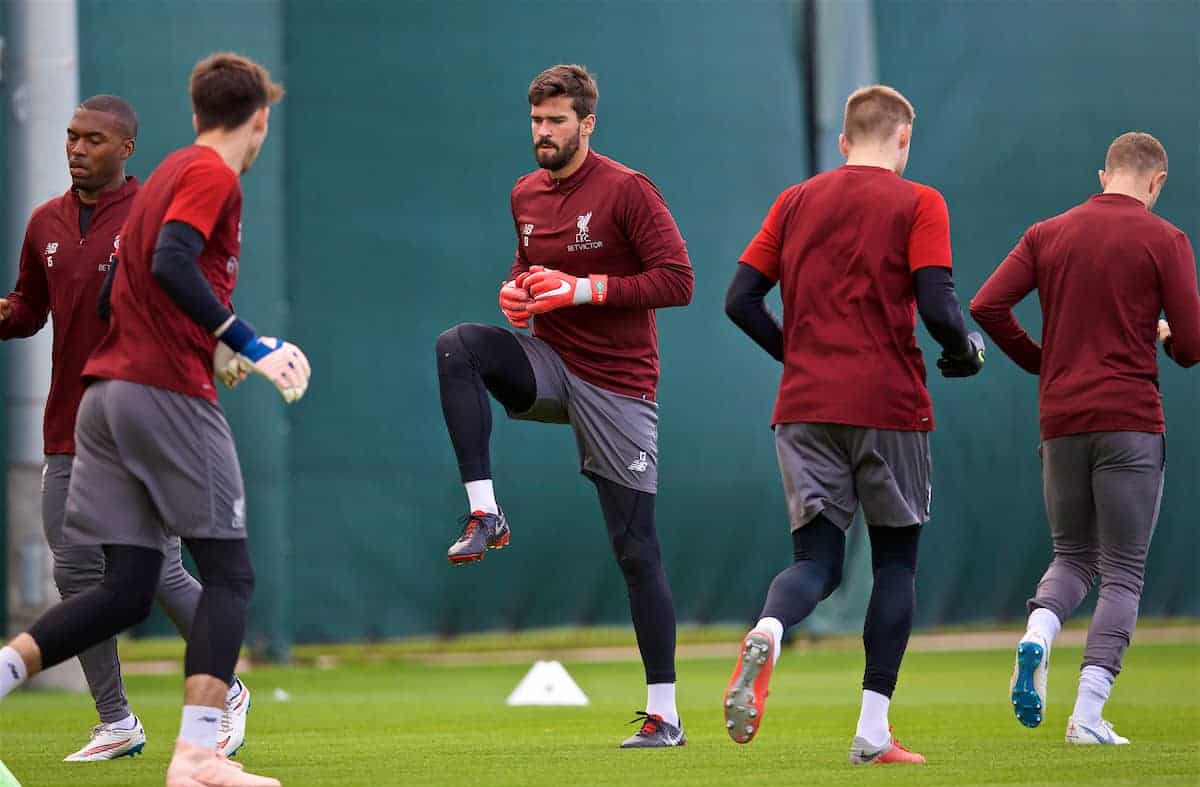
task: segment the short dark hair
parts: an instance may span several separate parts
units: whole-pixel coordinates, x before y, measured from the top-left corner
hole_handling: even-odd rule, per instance
[[[284,93],[283,85],[273,82],[267,69],[249,58],[232,52],[222,52],[210,55],[197,63],[190,74],[189,91],[197,121],[198,133],[214,129],[233,130],[244,124],[256,111],[281,100]]]
[[[1143,132],[1128,132],[1116,138],[1108,149],[1105,161],[1105,169],[1109,172],[1124,169],[1141,173],[1166,171],[1168,162],[1165,148],[1153,135]]]
[[[547,69],[535,77],[529,86],[528,98],[531,106],[539,104],[547,99],[566,95],[572,99],[572,106],[579,120],[594,113],[598,99],[598,90],[595,79],[584,66],[575,64],[560,64]]]
[[[138,121],[137,116],[131,105],[120,97],[109,94],[100,94],[91,97],[81,102],[80,109],[105,113],[111,115],[119,121],[122,131],[130,138],[136,139],[138,131]]]

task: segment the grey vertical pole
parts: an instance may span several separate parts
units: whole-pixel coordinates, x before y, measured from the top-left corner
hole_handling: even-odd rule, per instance
[[[69,185],[64,152],[65,128],[78,102],[77,14],[75,0],[11,0],[3,5],[7,38],[6,66],[8,142],[8,212],[7,235],[10,281],[15,281],[20,246],[29,214],[39,204],[64,191]],[[32,338],[13,342],[8,348],[8,457],[7,492],[9,624],[12,631],[25,629],[39,614],[58,600],[40,514],[40,476],[43,459],[42,420],[50,379],[52,335],[48,328]],[[82,690],[85,686],[76,660],[41,675],[40,684]]]

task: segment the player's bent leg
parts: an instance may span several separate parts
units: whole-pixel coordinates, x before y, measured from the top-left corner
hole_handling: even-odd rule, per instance
[[[775,577],[771,584],[758,625],[744,638],[723,698],[723,709],[727,733],[736,743],[748,743],[755,737],[764,716],[770,678],[779,655],[784,631],[805,619],[819,602],[834,592],[841,582],[845,540],[844,531],[821,513],[806,524],[792,531],[794,563]]]
[[[84,650],[145,620],[151,610],[163,555],[155,549],[124,545],[106,545],[104,549],[105,559],[105,573],[100,583],[62,602],[49,610],[31,626],[28,632],[40,650],[43,670],[77,655]]]
[[[915,580],[921,524],[904,527],[868,526],[872,552],[873,585],[863,632],[866,661],[863,684],[863,696],[859,719],[849,756],[850,764],[868,764],[925,763],[924,757],[901,746],[892,735],[888,712],[903,657],[911,633],[916,601]]]
[[[470,505],[458,538],[448,551],[448,558],[452,565],[465,565],[481,561],[489,549],[500,549],[508,545],[510,535],[507,521],[496,501],[492,487],[489,443],[492,427],[489,393],[512,413],[526,412],[534,405],[537,393],[536,376],[525,352],[512,332],[493,326],[474,324],[461,324],[442,333],[436,343],[439,389],[444,418],[459,465],[461,479],[466,486]]]

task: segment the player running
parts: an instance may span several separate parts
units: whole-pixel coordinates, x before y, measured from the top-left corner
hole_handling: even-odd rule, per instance
[[[977,322],[1018,366],[1039,377],[1042,475],[1054,556],[1030,601],[1027,631],[1018,644],[1010,692],[1017,720],[1036,728],[1044,719],[1050,654],[1055,636],[1100,576],[1099,598],[1088,631],[1076,703],[1067,724],[1066,741],[1073,744],[1127,744],[1102,714],[1135,627],[1149,546],[1158,516],[1165,471],[1165,424],[1158,384],[1156,335],[1162,336],[1168,355],[1184,367],[1200,362],[1200,302],[1194,256],[1186,234],[1151,212],[1167,177],[1167,155],[1162,145],[1150,134],[1132,132],[1120,136],[1110,145],[1099,179],[1103,192],[1065,213],[1033,225],[974,297],[970,309]],[[1043,313],[1042,345],[1034,341],[1015,320],[1011,308],[1036,288]],[[1169,325],[1158,320],[1165,310]]]
[[[22,247],[16,288],[0,301],[0,339],[26,338],[38,332],[52,315],[54,332],[51,385],[44,418],[45,461],[42,490],[43,525],[52,556],[55,582],[64,600],[100,582],[104,572],[104,554],[98,546],[75,544],[64,538],[65,507],[75,449],[74,426],[83,388],[81,379],[84,363],[107,331],[107,312],[98,314],[101,290],[117,257],[121,228],[139,186],[135,178],[125,175],[125,163],[135,151],[137,116],[127,102],[117,96],[97,95],[81,103],[67,129],[66,153],[73,186],[66,193],[38,207],[31,216]],[[121,678],[116,639],[111,637],[78,655],[101,722],[93,728],[89,742],[65,761],[99,761],[140,754],[146,742],[145,730],[130,708]],[[169,542],[156,598],[186,640],[202,587],[182,566],[178,537]],[[221,723],[229,731],[223,753],[234,754],[244,740],[249,694],[235,675]]]
[[[517,180],[510,198],[518,245],[509,280],[500,288],[500,308],[514,328],[533,324],[533,337],[489,325],[461,324],[441,334],[436,344],[441,403],[470,505],[464,528],[447,555],[456,566],[481,560],[488,548],[501,548],[509,543],[509,526],[494,494],[488,445],[492,426],[488,392],[516,419],[572,425],[579,448],[581,472],[595,485],[614,553],[627,583],[632,617],[647,680],[647,703],[640,730],[621,744],[623,748],[684,745],[685,737],[675,704],[675,615],[654,521],[658,463],[656,386],[659,374],[655,309],[689,304],[693,290],[693,274],[684,242],[659,190],[643,175],[590,150],[598,92],[592,76],[580,65],[558,65],[539,74],[529,88],[534,155],[540,169]]]
[[[230,299],[238,277],[242,197],[239,178],[253,163],[268,132],[269,109],[283,94],[263,67],[239,55],[221,52],[198,62],[189,80],[197,142],[166,157],[134,199],[122,233],[119,265],[112,284],[110,329],[84,368],[85,389],[76,425],[77,452],[68,497],[64,538],[104,548],[105,566],[103,581],[55,606],[0,651],[0,698],[42,668],[53,666],[143,620],[149,612],[173,535],[184,539],[204,582],[191,629],[185,659],[185,694],[180,736],[166,776],[167,787],[269,787],[280,782],[248,774],[216,752],[222,732],[220,721],[242,641],[254,576],[247,549],[244,491],[234,443],[214,390],[213,367],[228,385],[250,370],[268,377],[290,403],[304,394],[310,370],[302,353],[291,344],[260,336],[230,311]]]
[[[929,518],[931,465],[928,434],[934,425],[923,360],[915,338],[914,306],[943,352],[938,366],[946,377],[974,376],[984,364],[981,337],[966,333],[952,278],[948,211],[943,197],[933,188],[902,179],[909,153],[914,110],[897,90],[878,85],[861,88],[848,97],[839,145],[847,164],[786,189],[776,200],[761,229],[743,253],[727,295],[726,312],[737,325],[784,367],[772,421],[791,523],[795,562],[772,581],[760,619],[744,640],[723,702],[727,731],[738,744],[752,741],[762,720],[769,682],[786,630],[802,622],[841,582],[846,533],[861,505],[870,537],[874,583],[864,625],[866,660],[861,711],[849,758],[851,763],[923,763],[925,758],[904,748],[891,736],[888,709],[912,626],[919,535]],[[784,311],[782,326],[766,307],[763,297],[779,283]]]

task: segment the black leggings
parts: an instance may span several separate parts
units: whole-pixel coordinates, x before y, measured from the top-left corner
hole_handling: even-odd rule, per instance
[[[43,668],[50,668],[145,620],[150,613],[161,575],[163,555],[155,549],[121,545],[105,545],[105,573],[100,583],[55,605],[33,624],[28,632],[41,650]],[[246,611],[255,581],[245,540],[188,539],[185,543],[197,564],[203,585],[185,654],[185,675],[206,674],[230,683],[244,635]]]
[[[863,688],[891,697],[911,631],[915,607],[915,575],[921,525],[906,527],[868,527],[872,553],[873,586],[863,631],[866,660]],[[841,584],[845,547],[845,533],[821,514],[793,534],[795,563],[776,576],[771,585],[761,616],[778,618],[787,629],[804,620],[820,601],[828,597]]]
[[[491,478],[489,443],[492,426],[489,392],[510,412],[521,413],[532,407],[536,398],[536,381],[532,367],[520,343],[510,331],[493,326],[478,324],[461,324],[442,333],[436,343],[438,376],[443,413],[459,465],[462,482]]]
[[[632,620],[648,683],[672,683],[676,680],[674,659],[676,640],[676,624],[671,590],[662,561],[654,515],[656,495],[631,489],[604,478],[588,474],[596,487],[614,555],[626,581]]]

